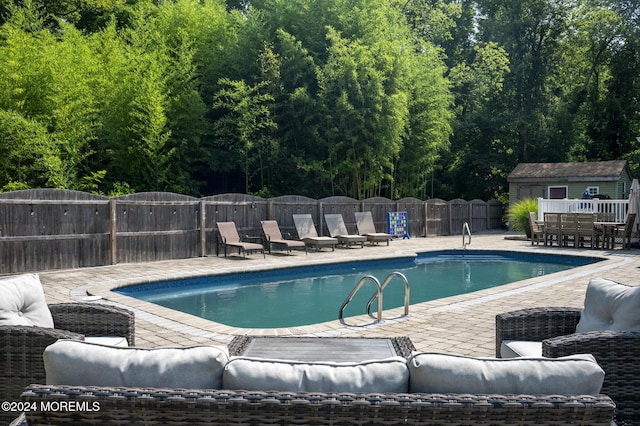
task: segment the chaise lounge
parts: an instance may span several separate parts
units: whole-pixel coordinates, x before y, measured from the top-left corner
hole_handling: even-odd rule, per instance
[[[343,218],[341,214],[325,214],[325,219],[329,233],[332,237],[337,239],[339,243],[346,247],[349,247],[353,245],[359,245],[362,249],[364,246],[364,242],[367,242],[367,237],[361,235],[349,234]]]
[[[331,247],[333,252],[338,243],[337,239],[331,237],[319,236],[312,218],[310,214],[294,214],[293,217],[294,223],[300,240],[304,242],[306,246],[318,249],[319,250],[325,247]]]
[[[265,256],[263,244],[242,241],[238,233],[236,226],[234,222],[215,222],[218,229],[219,243],[223,246],[225,258],[227,255],[227,247],[237,248],[239,254],[243,253],[246,258],[246,253],[257,252],[262,252],[264,258]]]
[[[365,212],[355,212],[356,225],[358,230],[359,235],[365,236],[370,244],[377,244],[380,242],[386,242],[387,246],[392,237],[390,234],[378,232],[376,231],[371,212],[367,211]]]
[[[269,252],[271,252],[272,245],[280,246],[286,248],[289,254],[293,248],[300,248],[305,250],[307,254],[307,246],[303,241],[286,239],[283,237],[279,227],[277,221],[273,220],[265,220],[261,222],[264,237],[268,245]]]

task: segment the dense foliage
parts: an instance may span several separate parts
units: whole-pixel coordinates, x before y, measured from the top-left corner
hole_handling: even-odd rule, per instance
[[[298,194],[318,198],[330,195],[403,197],[504,198],[507,174],[518,162],[628,159],[634,171],[640,169],[640,6],[636,0],[309,0],[16,0],[0,0],[0,190],[48,186],[109,194],[139,191],[171,191],[199,196],[225,192],[244,192],[267,196]]]

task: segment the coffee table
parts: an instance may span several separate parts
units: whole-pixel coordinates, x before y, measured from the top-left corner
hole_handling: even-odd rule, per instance
[[[266,336],[248,336],[236,336],[229,345],[229,354],[233,356],[240,356],[292,360],[308,362],[319,361],[348,362],[356,362],[373,359],[380,359],[395,356],[409,357],[415,347],[409,338],[404,336],[387,338],[363,337],[288,337]]]

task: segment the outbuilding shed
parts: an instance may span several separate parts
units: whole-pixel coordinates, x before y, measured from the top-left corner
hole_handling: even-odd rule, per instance
[[[584,191],[588,190],[592,197],[609,197],[613,199],[624,199],[628,197],[630,187],[633,178],[627,160],[613,160],[611,161],[586,162],[544,163],[520,163],[508,176],[510,199],[510,204],[523,198],[568,199],[581,198]]]

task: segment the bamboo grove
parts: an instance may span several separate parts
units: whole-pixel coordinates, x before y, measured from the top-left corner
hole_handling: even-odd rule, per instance
[[[166,191],[198,196],[234,192],[270,196],[296,194],[319,198],[336,194],[353,197],[505,199],[507,174],[519,162],[627,159],[635,173],[640,167],[640,7],[638,0],[250,0],[52,0],[0,1],[0,191],[39,187],[74,189],[109,195],[148,191]]]

